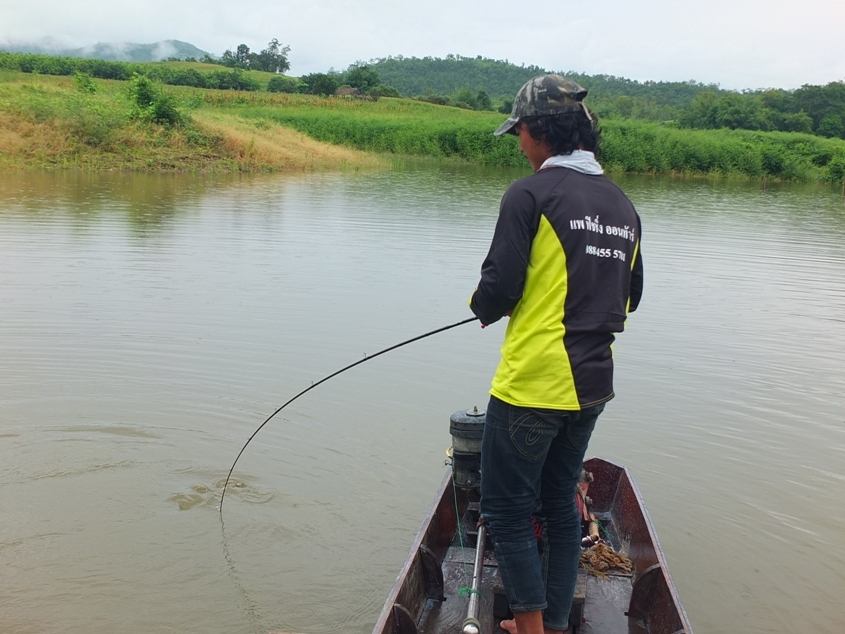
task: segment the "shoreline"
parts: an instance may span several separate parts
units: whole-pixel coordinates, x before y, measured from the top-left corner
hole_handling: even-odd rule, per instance
[[[289,173],[332,170],[386,169],[404,162],[467,165],[513,169],[526,168],[514,138],[494,138],[491,133],[503,115],[492,112],[471,111],[409,99],[385,98],[375,101],[284,93],[251,93],[178,87],[157,87],[157,94],[177,112],[178,120],[172,124],[156,122],[131,102],[131,81],[91,80],[84,88],[72,77],[36,75],[4,71],[0,75],[0,167],[14,171],[71,169],[96,172],[231,174],[238,173]],[[601,161],[609,175],[632,174],[684,179],[759,183],[806,182],[826,183],[835,188],[845,188],[845,141],[804,134],[739,130],[695,130],[635,120],[603,120]]]

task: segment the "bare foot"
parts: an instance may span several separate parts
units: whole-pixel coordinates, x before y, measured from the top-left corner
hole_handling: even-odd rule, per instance
[[[499,628],[510,634],[517,634],[517,629],[515,620],[511,619],[507,620],[502,620],[499,624]]]
[[[500,621],[499,626],[500,629],[503,630],[509,634],[518,634],[518,632],[515,620],[511,619]],[[544,628],[544,634],[567,634],[568,630],[553,630],[548,628]]]

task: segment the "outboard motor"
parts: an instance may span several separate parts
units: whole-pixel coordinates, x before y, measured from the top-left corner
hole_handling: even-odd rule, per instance
[[[452,448],[451,455],[452,459],[453,479],[456,486],[465,489],[478,489],[480,485],[480,459],[483,430],[486,417],[485,411],[473,406],[473,410],[461,410],[453,413],[450,418],[450,433],[452,437]]]

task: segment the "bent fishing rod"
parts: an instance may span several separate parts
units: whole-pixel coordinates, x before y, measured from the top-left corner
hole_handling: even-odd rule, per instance
[[[267,417],[246,441],[238,453],[228,473],[222,490],[219,511],[222,519],[223,502],[228,484],[236,464],[249,444],[267,423],[286,407],[303,395],[321,384],[354,367],[379,356],[409,344],[456,327],[478,320],[478,317],[472,317],[425,333],[391,346],[371,355],[366,355],[361,359],[342,368],[330,374],[296,394]]]

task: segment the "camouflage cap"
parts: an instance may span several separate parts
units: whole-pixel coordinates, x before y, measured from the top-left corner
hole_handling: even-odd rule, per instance
[[[572,80],[553,74],[549,74],[533,78],[524,84],[517,93],[515,97],[510,117],[494,131],[494,135],[499,136],[513,131],[514,126],[524,117],[545,116],[581,110],[586,111],[582,102],[588,91]]]

